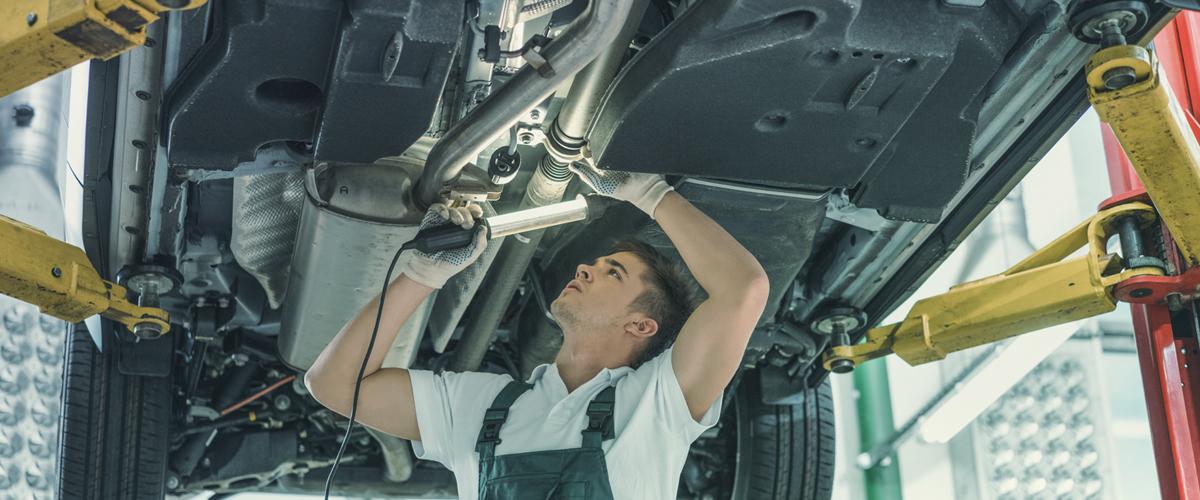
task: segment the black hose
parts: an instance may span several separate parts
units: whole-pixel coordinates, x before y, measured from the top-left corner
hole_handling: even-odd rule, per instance
[[[187,437],[187,439],[181,447],[171,455],[170,462],[170,468],[181,477],[187,477],[191,475],[202,458],[207,447],[208,434],[194,434]]]
[[[209,423],[190,427],[184,430],[183,435],[189,435],[200,434],[206,438],[211,431],[225,428],[264,420],[274,415],[272,411],[264,411],[262,412],[255,412],[253,420],[249,414],[217,420]]]
[[[237,367],[228,375],[218,384],[219,390],[214,396],[210,406],[217,409],[223,409],[228,407],[239,401],[249,383],[257,373],[259,366],[257,363],[248,363]]]

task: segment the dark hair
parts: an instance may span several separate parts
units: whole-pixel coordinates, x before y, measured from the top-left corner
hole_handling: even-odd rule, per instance
[[[649,338],[645,347],[630,366],[635,369],[658,356],[674,343],[683,325],[696,307],[696,287],[691,279],[686,276],[680,266],[650,245],[633,238],[627,238],[618,242],[609,249],[608,255],[623,252],[634,254],[649,268],[641,277],[647,288],[632,302],[631,308],[656,321],[658,325],[657,333]]]

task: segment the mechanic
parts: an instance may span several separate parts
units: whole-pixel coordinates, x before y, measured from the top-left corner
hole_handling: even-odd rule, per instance
[[[428,255],[414,253],[388,289],[377,340],[363,378],[357,416],[362,424],[411,441],[418,458],[440,462],[455,473],[461,499],[539,498],[626,499],[674,498],[690,444],[719,418],[722,393],[740,365],[749,338],[768,300],[768,278],[758,261],[727,232],[672,189],[660,175],[595,170],[587,165],[571,169],[597,192],[632,203],[657,220],[709,297],[694,308],[693,287],[674,263],[645,243],[630,239],[617,244],[609,255],[577,267],[575,277],[552,303],[552,314],[564,333],[563,344],[553,364],[537,366],[526,385],[507,375],[474,372],[457,374],[380,367],[400,327],[433,290],[475,260],[487,244],[482,234],[467,248]],[[350,413],[354,387],[378,311],[378,296],[346,324],[306,374],[305,383],[317,401],[346,416]],[[436,205],[428,211],[422,227],[452,222],[469,228],[480,214],[478,207],[454,208]]]

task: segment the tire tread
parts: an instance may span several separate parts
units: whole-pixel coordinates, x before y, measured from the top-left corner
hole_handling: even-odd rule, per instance
[[[101,354],[86,329],[77,324],[69,334],[65,365],[60,434],[58,498],[62,500],[95,500],[111,498],[138,500],[161,500],[165,493],[163,488],[169,442],[170,407],[172,398],[170,377],[147,377],[123,375],[116,368],[115,345]]]

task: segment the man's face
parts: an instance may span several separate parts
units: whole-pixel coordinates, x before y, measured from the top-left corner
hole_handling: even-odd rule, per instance
[[[551,305],[551,311],[557,322],[567,330],[607,329],[611,327],[620,327],[637,315],[630,310],[630,305],[646,288],[641,276],[649,269],[635,254],[622,252],[598,258],[590,264],[578,265],[575,275]]]

